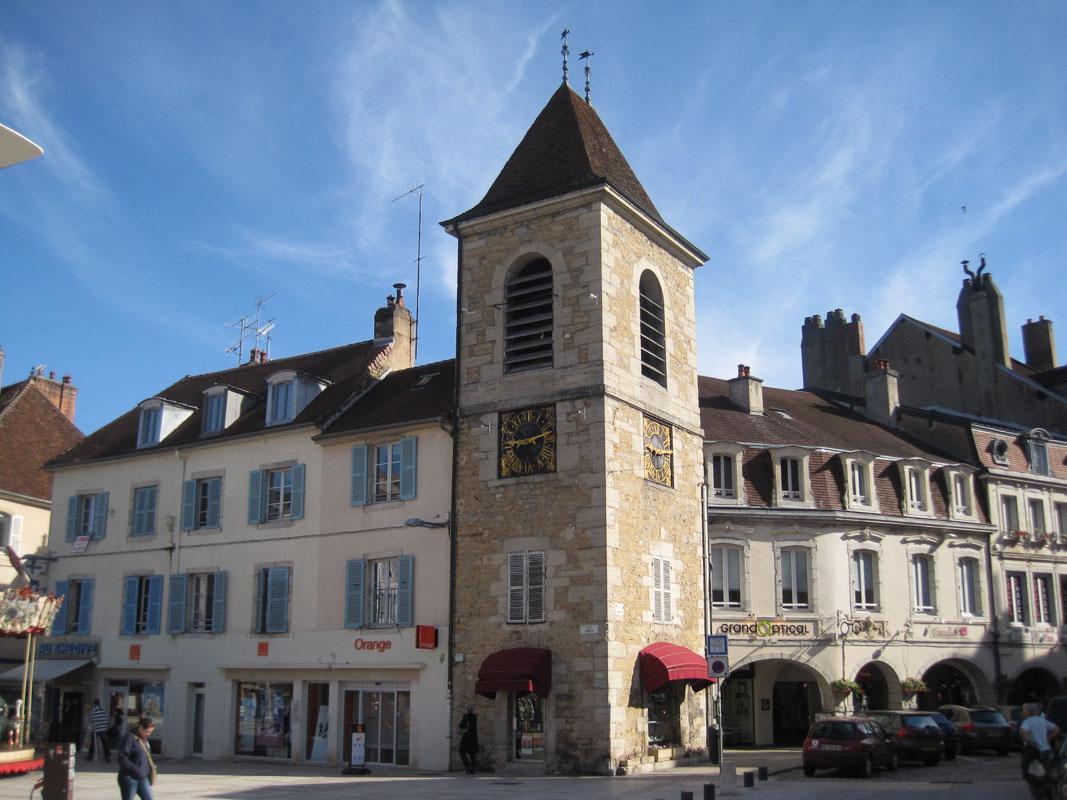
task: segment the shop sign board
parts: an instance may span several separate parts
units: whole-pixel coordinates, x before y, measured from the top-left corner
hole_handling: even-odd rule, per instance
[[[83,659],[97,657],[99,653],[99,641],[76,640],[75,641],[47,642],[40,642],[37,647],[37,658],[50,658],[54,659],[73,658]]]
[[[366,760],[366,733],[362,724],[358,724],[353,727],[351,735],[350,752],[350,762],[349,766],[353,768],[360,768],[365,766]]]
[[[725,636],[741,636],[763,638],[810,638],[816,635],[816,623],[810,620],[796,621],[777,619],[758,619],[756,620],[741,620],[734,622],[722,622],[717,629],[718,633]]]
[[[941,638],[959,638],[963,639],[968,638],[968,626],[963,626],[946,625],[948,626],[928,626],[927,630],[930,636]]]

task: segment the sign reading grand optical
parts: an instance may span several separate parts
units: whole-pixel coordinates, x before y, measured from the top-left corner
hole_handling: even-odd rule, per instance
[[[810,638],[816,636],[816,623],[810,620],[796,621],[777,619],[760,619],[731,622],[721,622],[716,629],[717,633],[735,637],[778,638]]]

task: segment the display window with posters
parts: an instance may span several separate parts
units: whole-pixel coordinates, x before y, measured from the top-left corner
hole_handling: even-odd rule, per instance
[[[235,755],[287,759],[291,758],[291,715],[293,687],[291,683],[260,683],[238,682],[236,694],[236,726]]]
[[[162,744],[164,737],[166,713],[166,694],[164,681],[114,679],[109,681],[109,700],[108,705],[109,715],[113,718],[115,709],[123,710],[126,721],[126,730],[132,730],[140,717],[147,716],[153,720],[155,728],[149,742],[152,752],[156,754],[162,753]]]

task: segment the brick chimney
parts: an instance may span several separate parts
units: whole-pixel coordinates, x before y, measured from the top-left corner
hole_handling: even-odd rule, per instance
[[[393,285],[397,294],[387,296],[385,306],[377,310],[374,317],[374,341],[376,345],[392,344],[390,369],[404,369],[413,366],[412,330],[413,325],[411,313],[406,306],[403,290],[407,287],[402,283],[398,283]]]
[[[47,378],[35,373],[31,373],[29,380],[33,386],[51,402],[55,405],[57,409],[73,423],[75,422],[76,401],[78,389],[72,384],[72,379],[70,375],[64,375],[60,381],[55,381],[55,373],[51,372]]]
[[[751,375],[749,365],[738,364],[738,376],[728,381],[731,402],[750,414],[762,414],[764,410],[762,390],[762,380]]]
[[[865,345],[863,325],[859,314],[853,314],[847,322],[842,308],[827,312],[825,324],[819,315],[806,317],[802,329],[802,349],[803,383],[805,389],[822,389],[852,395],[862,395],[865,366]]]
[[[1041,316],[1037,322],[1030,319],[1022,327],[1025,358],[1027,365],[1038,371],[1046,371],[1056,367],[1056,355],[1052,321]]]
[[[878,359],[872,363],[872,371],[866,374],[864,383],[867,415],[872,420],[889,427],[896,428],[898,424],[898,414],[900,407],[898,388],[898,373],[890,369],[888,360]]]
[[[985,264],[984,257],[978,274],[964,279],[957,302],[960,337],[963,344],[973,349],[980,364],[989,363],[1010,367],[1010,354],[1005,319],[1003,297],[989,274],[982,274]],[[965,268],[969,262],[964,262]]]
[[[263,364],[268,362],[269,358],[267,351],[253,347],[250,351],[248,363],[251,364]]]

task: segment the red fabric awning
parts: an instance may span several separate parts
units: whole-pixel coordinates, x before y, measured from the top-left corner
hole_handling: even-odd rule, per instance
[[[543,648],[513,648],[495,652],[486,657],[479,670],[475,690],[477,694],[494,699],[496,691],[512,691],[538,694],[543,697],[547,696],[551,687],[551,651]]]
[[[707,662],[704,657],[684,647],[670,643],[657,642],[641,650],[638,656],[639,671],[643,688],[649,693],[661,691],[672,681],[688,681],[695,692],[705,688],[715,681],[709,679]]]

